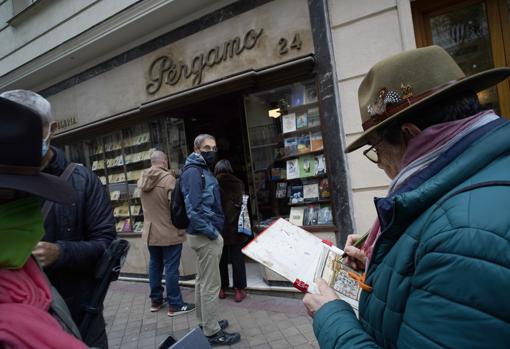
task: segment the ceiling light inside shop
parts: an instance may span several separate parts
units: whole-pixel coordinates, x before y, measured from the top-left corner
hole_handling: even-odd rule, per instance
[[[280,108],[275,108],[277,109],[272,109],[268,110],[268,116],[272,118],[279,118],[281,116],[281,112]]]

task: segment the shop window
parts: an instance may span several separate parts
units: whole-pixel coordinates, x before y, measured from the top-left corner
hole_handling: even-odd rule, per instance
[[[183,166],[187,151],[187,147],[183,120],[171,118],[162,118],[135,125],[113,133],[99,135],[93,139],[65,145],[66,156],[72,161],[80,163],[88,167],[97,175],[108,192],[113,209],[113,214],[116,221],[116,229],[117,233],[140,234],[143,230],[143,210],[140,200],[140,191],[137,187],[137,182],[141,176],[142,171],[150,167],[150,155],[155,150],[161,150],[169,156],[169,167],[176,175]]]
[[[415,29],[417,46],[421,47],[435,44],[444,48],[456,61],[462,69],[468,76],[495,67],[510,65],[510,41],[508,7],[509,0],[440,0],[417,0],[412,3],[413,17]],[[481,104],[485,107],[489,108],[506,117],[510,117],[510,86],[507,80],[497,85],[478,93]]]
[[[332,219],[329,187],[317,99],[316,86],[314,81],[308,81],[245,96],[245,109],[251,158],[252,182],[251,188],[252,206],[256,208],[254,214],[254,220],[259,232],[280,216],[288,218],[290,222],[310,230],[331,229]]]

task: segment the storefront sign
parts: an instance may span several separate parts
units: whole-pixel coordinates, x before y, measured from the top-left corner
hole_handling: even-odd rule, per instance
[[[70,118],[69,118],[57,121],[57,125],[55,131],[58,132],[59,132],[72,127],[73,126],[78,124],[76,117],[72,117]]]
[[[239,56],[246,50],[250,50],[255,47],[263,32],[262,28],[258,29],[249,29],[242,40],[238,35],[232,39],[225,42],[220,46],[216,46],[205,52],[194,56],[188,64],[180,60],[176,61],[169,55],[164,55],[157,58],[150,65],[148,74],[151,81],[146,87],[146,91],[151,95],[157,93],[163,84],[173,86],[179,83],[183,79],[188,79],[192,78],[192,86],[199,85],[202,81],[203,75],[206,68],[211,68],[233,58],[235,56]]]

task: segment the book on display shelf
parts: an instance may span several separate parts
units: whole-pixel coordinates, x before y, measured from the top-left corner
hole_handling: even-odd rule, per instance
[[[304,215],[304,207],[291,207],[290,211],[289,220],[291,223],[296,225],[301,226],[303,225]]]
[[[331,206],[327,205],[328,206],[321,206],[319,210],[318,217],[318,223],[316,224],[323,225],[329,225],[333,224],[333,219],[332,215]]]
[[[298,113],[296,117],[296,129],[300,129],[307,128],[308,126],[308,118],[306,113]]]
[[[297,155],[298,151],[297,145],[298,147],[298,142],[296,137],[292,137],[290,138],[286,138],[284,141],[284,150],[285,156],[292,156]]]
[[[311,152],[310,135],[308,134],[306,134],[299,137],[298,136],[297,143],[297,153],[300,154],[305,154]]]
[[[299,159],[294,159],[290,160],[286,160],[286,178],[289,180],[299,178],[300,176]]]
[[[308,109],[308,126],[309,128],[317,126],[321,125],[320,124],[320,119],[318,107],[316,107]]]
[[[302,204],[304,202],[303,191],[303,185],[295,185],[291,186],[291,193],[289,199],[289,203],[292,205]]]
[[[284,219],[279,219],[258,235],[242,250],[244,254],[292,282],[294,287],[305,293],[320,294],[315,281],[319,278],[324,279],[328,285],[334,289],[340,298],[349,303],[354,309],[358,310],[358,303],[361,291],[356,279],[360,274],[343,263],[343,251],[336,247],[329,241],[323,240],[299,227],[299,224],[294,224]]]
[[[312,205],[305,207],[304,214],[303,225],[308,226],[317,225],[318,223],[319,210],[319,206],[317,205]]]
[[[275,196],[278,199],[286,198],[287,196],[287,183],[285,182],[278,182],[277,184]]]
[[[299,173],[299,177],[302,178],[310,177],[316,175],[316,164],[312,155],[307,155],[299,158],[298,157]]]
[[[296,131],[296,117],[295,113],[291,113],[282,116],[282,132],[285,133]]]
[[[326,166],[326,162],[324,154],[319,154],[314,157],[314,174],[315,176],[319,175],[323,175],[326,174],[327,171]]]
[[[329,187],[329,182],[328,178],[323,178],[319,183],[319,198],[322,199],[326,199],[330,198],[331,194]]]
[[[310,201],[318,200],[319,198],[319,184],[318,182],[315,182],[311,183],[307,183],[303,185],[303,197],[305,202]]]
[[[322,132],[312,132],[310,136],[311,151],[315,151],[322,150],[323,148],[323,139],[321,133]]]

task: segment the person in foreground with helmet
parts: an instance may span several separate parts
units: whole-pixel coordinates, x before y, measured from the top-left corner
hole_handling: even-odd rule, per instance
[[[449,55],[440,47],[432,46],[400,53],[378,62],[362,81],[358,93],[364,133],[345,149],[350,152],[368,144],[364,154],[388,175],[391,181],[387,197],[375,199],[378,218],[360,250],[352,245],[360,236],[349,236],[345,251],[349,258],[348,263],[357,265],[366,272],[358,282],[363,290],[359,304],[359,320],[348,304],[338,299],[334,291],[322,281],[318,280],[320,295],[305,295],[304,301],[309,313],[314,317],[313,328],[321,348],[507,348],[510,341],[510,303],[507,298],[510,287],[510,128],[510,122],[496,115],[493,110],[483,110],[476,93],[506,79],[510,74],[510,68],[496,68],[467,77]]]

